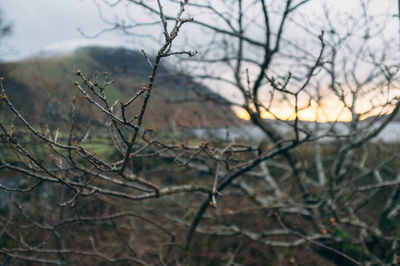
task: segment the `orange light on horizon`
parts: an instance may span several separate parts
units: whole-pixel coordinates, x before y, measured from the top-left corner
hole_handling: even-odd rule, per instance
[[[341,121],[346,122],[351,121],[351,112],[339,104],[320,105],[313,104],[305,109],[303,109],[297,112],[297,116],[299,120],[305,121],[316,122],[326,122]],[[260,115],[262,119],[267,119],[292,120],[296,120],[296,114],[294,109],[288,108],[278,108],[271,108],[271,111],[262,111]],[[246,110],[242,108],[235,108],[234,111],[238,118],[245,120],[250,120],[250,115]]]
[[[241,108],[235,108],[234,111],[237,117],[243,120],[250,120],[250,115],[245,109]]]

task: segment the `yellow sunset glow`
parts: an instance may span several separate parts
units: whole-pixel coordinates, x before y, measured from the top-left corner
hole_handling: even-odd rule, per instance
[[[313,104],[305,109],[303,109],[297,112],[297,116],[299,120],[306,121],[328,122],[333,121],[351,121],[351,112],[343,107],[343,105],[337,104],[317,105]],[[294,108],[289,108],[275,107],[268,111],[262,111],[260,115],[264,119],[296,120],[296,115]],[[246,109],[238,108],[234,110],[237,116],[241,119],[246,120],[250,120],[250,116]]]
[[[249,114],[245,109],[242,108],[238,109],[240,108],[234,110],[234,111],[237,117],[244,120],[248,120],[250,119],[250,115]]]

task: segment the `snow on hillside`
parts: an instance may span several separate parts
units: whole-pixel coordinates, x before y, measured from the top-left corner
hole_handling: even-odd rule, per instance
[[[94,46],[98,46],[114,48],[123,48],[132,49],[132,47],[125,45],[120,42],[109,40],[87,39],[73,39],[65,41],[54,43],[45,47],[35,55],[41,57],[45,56],[70,55],[79,48],[83,47]]]

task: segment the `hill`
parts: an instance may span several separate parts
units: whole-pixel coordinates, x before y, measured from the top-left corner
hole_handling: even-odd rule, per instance
[[[22,114],[35,123],[47,123],[52,127],[60,127],[70,120],[71,98],[76,95],[77,99],[77,120],[83,124],[90,120],[96,123],[104,123],[104,117],[102,113],[95,110],[81,95],[72,83],[79,78],[75,74],[77,69],[81,70],[84,75],[93,79],[96,73],[108,72],[110,78],[115,82],[104,91],[112,104],[117,98],[125,101],[134,95],[140,87],[145,86],[151,69],[141,53],[123,48],[83,47],[69,55],[55,56],[41,56],[16,62],[0,64],[0,75],[5,77],[4,86],[9,97]],[[206,87],[197,83],[188,77],[181,76],[170,66],[165,64],[160,66],[150,102],[145,117],[145,126],[156,129],[179,128],[210,128],[223,127],[238,119],[229,107],[219,106],[217,107],[215,103],[202,101],[198,95],[199,90],[202,94],[214,94]],[[139,100],[129,111],[132,116],[137,114],[141,105]],[[104,79],[103,74],[98,74],[99,80]],[[0,111],[6,107],[0,105]],[[191,99],[190,103],[184,100]]]
[[[371,121],[380,120],[384,120],[388,118],[389,118],[390,114],[386,115],[376,116],[371,116],[365,119],[365,121]],[[400,112],[398,112],[393,118],[391,121],[392,122],[400,122]]]

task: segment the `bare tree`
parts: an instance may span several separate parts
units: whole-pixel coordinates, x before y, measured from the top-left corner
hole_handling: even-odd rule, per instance
[[[393,120],[399,109],[399,50],[386,28],[394,22],[390,13],[374,10],[372,1],[361,1],[352,14],[334,14],[330,6],[321,6],[319,17],[307,16],[312,1],[184,1],[160,1],[122,0],[108,5],[127,4],[127,8],[140,8],[161,25],[162,39],[157,55],[149,56],[143,49],[143,56],[151,68],[147,85],[136,90],[129,99],[110,102],[104,93],[112,83],[107,73],[101,78],[90,79],[79,69],[76,74],[80,78],[74,85],[83,98],[107,118],[106,128],[109,133],[109,146],[115,156],[104,158],[87,148],[86,131],[76,130],[75,115],[78,100],[72,98],[71,123],[68,131],[51,131],[44,126],[40,131],[20,113],[9,99],[3,84],[1,98],[9,113],[18,119],[17,126],[5,117],[0,124],[3,140],[18,159],[12,163],[1,154],[0,168],[9,173],[19,173],[20,183],[0,185],[1,190],[9,191],[14,203],[1,218],[3,247],[0,251],[4,264],[20,261],[54,264],[90,263],[104,261],[112,263],[127,262],[137,264],[251,264],[266,260],[272,263],[296,264],[383,265],[397,262],[399,251],[399,189],[400,181],[398,144],[370,142]],[[195,89],[198,99],[232,107],[250,120],[244,129],[262,132],[262,137],[215,139],[191,143],[163,138],[144,126],[146,111],[156,90],[157,73],[161,61],[170,56],[182,67],[180,73],[206,85],[226,88],[230,93],[208,94]],[[155,24],[135,21],[123,24],[118,20],[110,22],[110,30],[120,30],[135,35],[137,29]],[[25,144],[28,137],[41,145],[39,150]],[[145,162],[151,162],[151,170],[138,171],[138,167]],[[178,7],[178,15],[170,15],[164,7]],[[241,126],[234,125],[228,130],[245,134]],[[140,111],[131,117],[128,111],[136,104]],[[187,41],[179,43],[180,34],[186,34]],[[36,198],[24,202],[24,194]],[[192,32],[183,30],[192,27]]]

